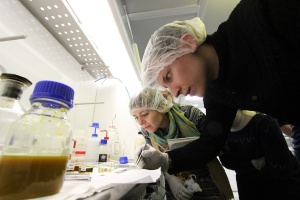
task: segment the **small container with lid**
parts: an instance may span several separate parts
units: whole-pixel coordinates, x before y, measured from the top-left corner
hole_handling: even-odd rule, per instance
[[[23,114],[24,114],[26,110],[22,105],[20,102],[20,100],[24,90],[28,87],[32,85],[32,83],[27,79],[21,76],[15,74],[3,73],[2,73],[0,77],[0,155],[1,153],[5,139],[8,133],[8,131],[12,123],[17,119]]]
[[[12,124],[9,131],[5,142],[0,160],[0,199],[13,199],[15,200],[41,197],[55,194],[59,192],[62,186],[69,156],[72,139],[72,129],[66,113],[73,107],[74,91],[71,87],[61,83],[52,81],[41,81],[36,84],[33,92],[30,98],[31,108]]]
[[[75,151],[68,163],[67,172],[75,172],[77,171],[78,173],[80,165],[85,162],[85,153],[87,152],[83,151]]]
[[[108,153],[107,144],[107,140],[103,139],[102,138],[99,144],[99,153],[98,162],[107,162],[108,160]]]

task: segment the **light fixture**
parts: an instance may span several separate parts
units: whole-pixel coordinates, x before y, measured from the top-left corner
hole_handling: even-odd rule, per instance
[[[140,80],[124,44],[117,27],[107,0],[87,0],[83,1],[77,0],[20,0],[21,3],[36,17],[75,59],[80,65],[82,70],[88,72],[95,81],[105,75],[108,77],[114,77],[120,79],[128,88],[131,93],[141,88]],[[106,70],[106,73],[101,70]]]
[[[126,49],[118,29],[117,27],[107,0],[87,0],[83,1],[73,0],[67,0],[68,3],[73,10],[84,29],[89,36],[94,42],[98,52],[105,63],[109,68],[111,72],[114,77],[120,79],[127,87],[130,93],[135,91],[141,88],[141,84],[134,69],[133,64]]]

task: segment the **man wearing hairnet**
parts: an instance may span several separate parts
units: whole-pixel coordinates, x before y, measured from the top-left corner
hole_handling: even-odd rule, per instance
[[[183,21],[176,21],[159,28],[150,38],[143,57],[141,75],[145,86],[169,88],[175,97],[182,95],[198,96],[203,97],[204,104],[206,111],[206,118],[200,132],[204,135],[197,140],[181,148],[165,153],[161,153],[157,151],[143,152],[143,159],[149,163],[145,168],[154,169],[161,167],[163,171],[174,172],[191,169],[209,162],[218,155],[226,140],[238,109],[251,110],[261,112],[283,121],[296,125],[300,125],[300,101],[293,96],[300,91],[299,77],[300,76],[300,1],[294,0],[242,0],[234,9],[227,20],[221,24],[216,32],[211,35],[206,35],[205,26],[199,18]]]
[[[145,148],[149,150],[155,148],[164,152],[169,149],[168,143],[168,139],[172,139],[197,136],[201,135],[198,130],[201,126],[205,118],[205,114],[197,108],[191,105],[184,105],[174,104],[163,96],[162,92],[158,90],[150,88],[145,88],[130,99],[130,103],[129,105],[131,113],[142,128],[142,131],[147,131],[150,137],[153,148],[148,145]],[[215,158],[206,165],[187,171],[180,172],[173,175],[164,172],[164,175],[167,181],[166,186],[167,191],[172,191],[172,194],[168,192],[166,196],[168,200],[174,199],[179,200],[195,199],[220,200],[225,200],[233,198],[233,194],[230,185],[229,181],[225,172],[217,158]],[[152,163],[146,163],[142,160],[138,165],[142,167]],[[141,150],[140,151],[136,154],[140,154]],[[194,162],[197,162],[196,158]],[[144,145],[142,147],[144,150]]]

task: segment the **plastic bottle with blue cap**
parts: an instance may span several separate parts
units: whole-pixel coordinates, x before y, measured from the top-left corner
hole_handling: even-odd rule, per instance
[[[107,144],[107,140],[103,139],[101,139],[99,144],[99,148],[98,153],[99,151],[98,158],[98,162],[107,162],[108,160],[108,153]]]
[[[87,144],[85,158],[85,162],[92,163],[98,162],[99,143],[100,139],[98,138],[97,129],[99,129],[99,123],[94,123],[89,127],[93,127],[94,129],[94,133],[90,136],[92,137],[88,139]]]

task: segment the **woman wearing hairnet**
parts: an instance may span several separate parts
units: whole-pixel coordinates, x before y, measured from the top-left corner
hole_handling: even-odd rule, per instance
[[[167,150],[168,146],[167,139],[171,139],[198,136],[203,137],[198,130],[202,125],[205,115],[200,110],[193,106],[188,105],[182,106],[177,104],[175,105],[170,101],[164,98],[163,94],[158,90],[150,88],[145,88],[135,96],[131,98],[129,106],[131,113],[144,130],[148,132],[151,139],[152,146],[158,146],[162,150]],[[218,200],[232,199],[233,195],[227,176],[225,172],[217,158],[215,158],[205,166],[200,167],[187,171],[178,173],[176,175],[171,175],[165,172],[164,174],[173,195],[167,195],[168,199],[178,199],[182,200],[187,199],[220,199]],[[186,188],[184,184],[191,181],[193,183]],[[196,158],[193,162],[197,162]],[[151,147],[148,145],[147,149]],[[196,179],[195,181],[192,177]]]
[[[191,169],[205,164],[218,155],[226,140],[238,109],[257,111],[294,125],[300,125],[300,101],[293,95],[300,90],[299,78],[300,74],[300,1],[294,0],[242,0],[234,9],[227,20],[220,25],[215,33],[207,36],[204,25],[199,18],[183,21],[175,21],[160,28],[152,35],[143,55],[141,74],[143,82],[145,86],[169,88],[174,96],[183,95],[198,96],[203,97],[204,105],[206,112],[206,118],[200,132],[204,135],[197,140],[181,148],[165,153],[154,151],[142,158],[149,164],[144,167],[151,169],[155,169],[159,167],[168,172],[174,172]],[[194,162],[195,158],[199,162]]]

